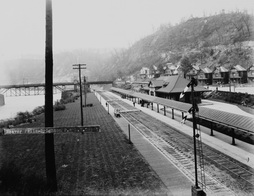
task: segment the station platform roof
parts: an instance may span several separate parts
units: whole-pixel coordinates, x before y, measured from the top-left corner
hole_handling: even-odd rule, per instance
[[[237,114],[226,112],[208,108],[200,107],[199,108],[199,119],[203,119],[223,125],[236,129],[251,133],[254,133],[254,118],[249,117]],[[112,91],[125,95],[126,95],[142,99],[143,100],[165,106],[182,112],[188,112],[188,111],[192,106],[193,105],[187,103],[171,100],[153,96],[128,90],[112,87],[111,90]]]

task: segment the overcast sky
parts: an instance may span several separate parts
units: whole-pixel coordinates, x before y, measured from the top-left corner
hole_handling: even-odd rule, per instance
[[[247,10],[253,14],[253,0],[52,0],[53,6],[53,40],[54,52],[64,51],[79,48],[109,48],[128,47],[136,41],[145,36],[152,33],[162,24],[166,24],[170,23],[173,25],[180,22],[183,18],[187,18],[191,16],[200,16],[213,14],[219,12],[223,9],[227,12],[233,10]],[[45,0],[0,0],[0,65],[7,58],[13,58],[22,57],[33,54],[44,56],[45,44]]]

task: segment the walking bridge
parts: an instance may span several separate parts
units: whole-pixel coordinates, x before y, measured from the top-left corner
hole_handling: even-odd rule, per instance
[[[31,84],[27,84],[7,85],[0,85],[0,94],[4,94],[7,96],[21,96],[40,95],[44,95],[45,93],[45,83],[35,83]],[[80,85],[76,82],[61,82],[57,83],[53,83],[53,94],[61,92],[67,89],[68,86],[71,87],[73,86],[73,90],[75,86]],[[86,83],[87,85],[98,84],[111,84],[114,82],[112,81],[87,81]]]

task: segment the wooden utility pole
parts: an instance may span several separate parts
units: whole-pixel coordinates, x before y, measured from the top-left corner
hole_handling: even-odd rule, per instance
[[[86,104],[87,96],[87,87],[86,78],[84,75],[84,92],[85,104],[85,108],[87,104],[87,102]]]
[[[46,0],[46,35],[45,58],[45,127],[52,127],[54,126],[53,121],[53,61],[52,38],[52,4],[51,0]],[[47,184],[50,191],[57,191],[56,169],[55,164],[54,141],[54,134],[52,133],[46,133],[45,136],[45,156],[46,168]]]
[[[83,126],[83,106],[82,93],[82,89],[81,74],[81,69],[86,69],[86,67],[83,67],[87,65],[85,64],[74,64],[73,66],[74,68],[72,69],[78,69],[79,71],[79,75],[80,91],[80,102],[81,118],[81,126]]]

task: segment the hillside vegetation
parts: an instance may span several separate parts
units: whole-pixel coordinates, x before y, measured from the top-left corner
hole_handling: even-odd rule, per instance
[[[225,13],[223,12],[213,16],[198,18],[191,18],[174,26],[170,25],[163,25],[154,33],[141,39],[128,48],[111,50],[105,49],[84,49],[54,53],[54,82],[59,82],[72,81],[78,77],[78,71],[73,69],[72,65],[78,63],[83,63],[87,64],[87,69],[81,72],[87,76],[89,81],[100,80],[112,80],[137,73],[143,67],[150,67],[157,66],[160,71],[166,63],[179,64],[184,57],[189,59],[189,63],[198,65],[201,67],[213,67],[220,65],[227,67],[233,66],[239,64],[246,68],[253,64],[254,33],[254,16],[244,12],[239,12]],[[43,56],[41,57],[28,57],[20,59],[14,59],[8,62],[4,65],[5,81],[0,82],[8,84],[37,83],[44,82],[45,76],[45,61]]]
[[[227,13],[221,12],[220,14],[212,16],[199,18],[191,18],[186,21],[174,26],[170,25],[162,25],[159,30],[152,34],[134,43],[130,48],[116,52],[108,61],[105,67],[100,71],[99,77],[105,79],[113,79],[133,74],[145,66],[150,68],[154,65],[160,69],[167,63],[171,63],[176,64],[180,63],[182,58],[187,56],[192,64],[198,65],[201,67],[208,67],[212,68],[219,65],[227,67],[233,66],[239,64],[246,68],[250,67],[253,63],[254,17],[244,12],[237,12]]]

